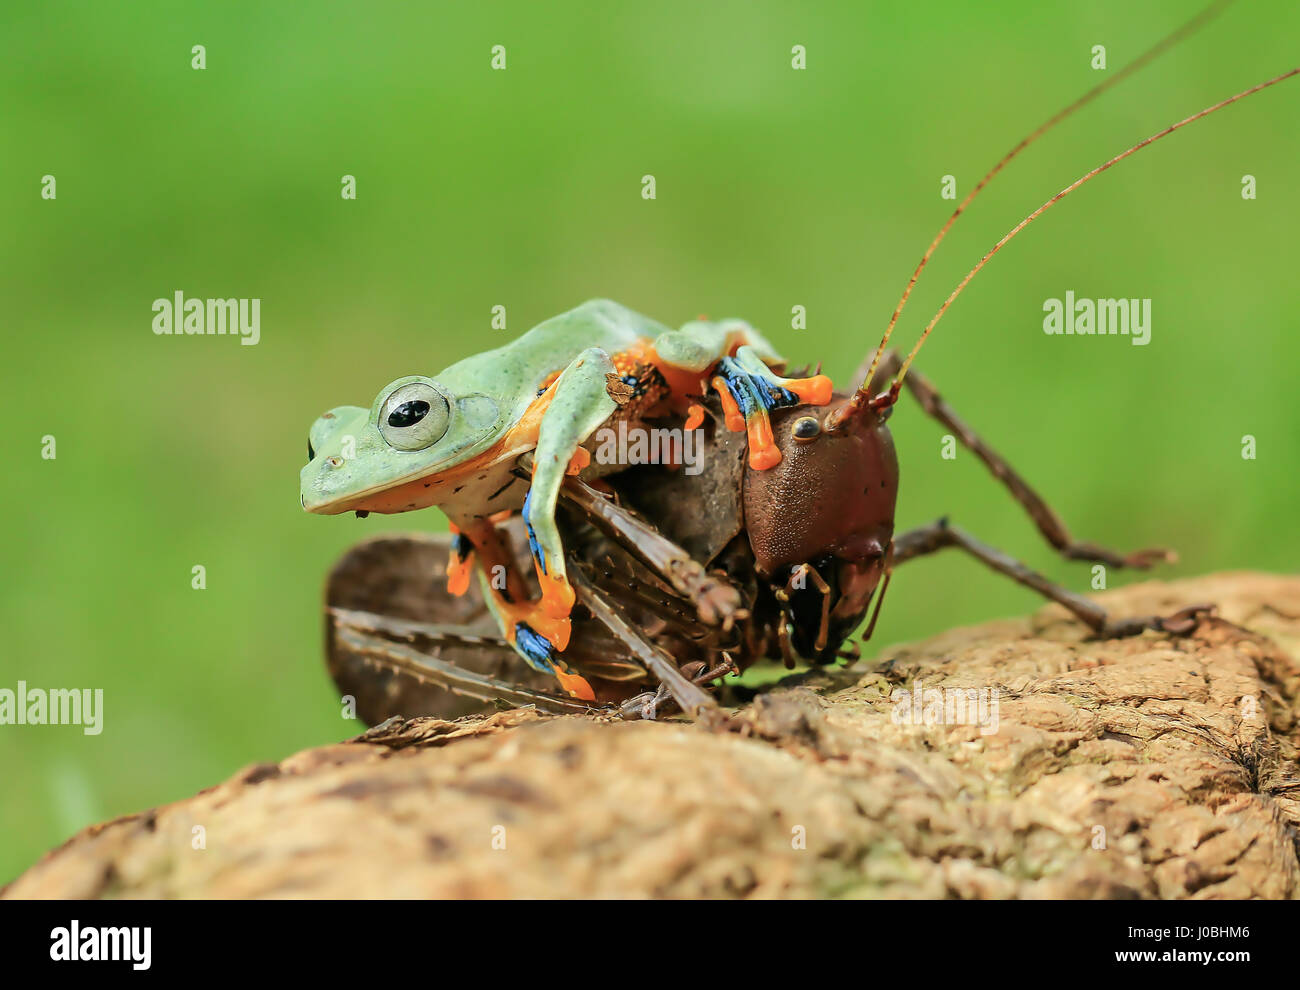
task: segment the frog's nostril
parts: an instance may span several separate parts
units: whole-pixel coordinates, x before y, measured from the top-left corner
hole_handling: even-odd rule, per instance
[[[332,467],[337,468],[343,466],[344,460],[336,456],[332,456],[327,459],[327,463]]]

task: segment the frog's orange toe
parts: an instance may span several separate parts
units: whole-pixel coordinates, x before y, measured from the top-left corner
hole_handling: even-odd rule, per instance
[[[573,674],[564,670],[557,664],[554,669],[554,673],[561,686],[570,696],[580,700],[594,702],[596,698],[595,693],[585,678],[577,674]]]
[[[722,377],[718,376],[712,379],[711,386],[719,397],[723,409],[725,424],[729,432],[740,432],[745,430],[745,417],[741,412],[738,404]]]
[[[782,456],[779,448],[774,445],[764,447],[751,447],[749,451],[749,464],[752,469],[759,471],[769,470],[781,462]]]
[[[590,451],[582,447],[578,447],[575,451],[570,460],[565,472],[566,475],[577,475],[591,464],[592,457]]]
[[[802,379],[785,380],[781,383],[782,387],[793,393],[804,403],[819,406],[827,405],[831,401],[833,389],[833,385],[830,378],[825,375],[818,375]]]
[[[525,625],[539,636],[544,637],[555,650],[561,652],[567,648],[571,637],[572,623],[568,616],[553,617],[546,612],[541,601],[514,603],[497,600],[497,608],[502,617],[502,623],[508,642],[515,644],[518,625]]]
[[[562,652],[567,648],[571,637],[571,620],[567,617],[555,618],[536,611],[531,620],[531,624],[554,645],[556,650]]]
[[[577,599],[574,590],[564,576],[538,573],[538,578],[542,588],[542,597],[539,604],[541,612],[553,619],[567,619]]]
[[[474,550],[472,542],[453,524],[450,528],[452,536],[450,556],[446,571],[448,593],[458,597],[464,595],[468,589],[471,574],[474,564]]]
[[[448,566],[447,577],[447,590],[453,596],[459,597],[464,595],[468,590],[472,565],[470,561],[455,561]]]
[[[751,411],[746,424],[749,455],[749,464],[752,469],[761,471],[770,469],[780,463],[782,456],[779,448],[775,442],[769,416],[766,409],[756,408]]]

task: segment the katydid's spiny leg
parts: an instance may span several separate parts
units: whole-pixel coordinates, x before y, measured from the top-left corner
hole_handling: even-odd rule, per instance
[[[632,719],[655,720],[661,712],[661,706],[666,704],[676,706],[676,701],[667,685],[662,682],[656,690],[644,692],[620,703],[620,710],[624,718]],[[681,672],[690,682],[698,686],[703,686],[729,674],[734,674],[739,672],[733,660],[725,654],[723,662],[710,669],[702,662],[696,661],[683,665]]]
[[[681,673],[673,659],[649,641],[625,621],[609,601],[597,591],[579,570],[575,569],[573,576],[575,583],[583,592],[583,602],[594,617],[615,635],[647,669],[654,673],[668,689],[685,714],[694,717],[718,712],[717,702]]]
[[[442,659],[427,649],[421,650],[405,643],[390,640],[361,629],[351,628],[345,621],[338,630],[339,641],[354,654],[367,657],[376,665],[390,672],[399,673],[420,682],[485,702],[502,701],[517,705],[534,705],[544,711],[559,713],[579,713],[589,711],[593,707],[576,700],[548,695],[486,674],[468,670]],[[460,639],[452,635],[451,640]]]
[[[1170,550],[1151,548],[1124,554],[1090,542],[1076,541],[1060,518],[1001,455],[988,446],[952,409],[930,383],[918,372],[913,369],[903,382],[926,413],[949,429],[958,440],[976,455],[1024,508],[1048,542],[1066,559],[1100,562],[1112,567],[1146,569],[1156,563],[1176,560],[1176,554]],[[882,386],[897,373],[902,364],[896,351],[889,351],[884,355],[873,383],[880,382]]]
[[[1036,591],[1045,597],[1062,605],[1102,637],[1115,638],[1133,635],[1151,629],[1180,635],[1193,631],[1200,617],[1213,614],[1213,605],[1200,605],[1182,609],[1168,616],[1147,616],[1112,620],[1100,605],[1053,582],[1020,562],[942,520],[899,535],[894,540],[894,565],[950,547],[962,549],[991,568]]]
[[[582,512],[596,527],[619,543],[652,571],[695,605],[703,622],[728,628],[740,607],[740,594],[732,585],[710,574],[682,548],[668,539],[647,523],[597,492],[579,478],[567,477],[562,487],[561,494]]]

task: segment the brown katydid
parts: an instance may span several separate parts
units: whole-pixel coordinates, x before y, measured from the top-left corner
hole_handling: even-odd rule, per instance
[[[578,571],[579,598],[604,634],[613,634],[622,652],[628,693],[660,679],[685,710],[699,712],[712,702],[671,664],[683,658],[662,640],[675,634],[700,656],[688,661],[696,678],[704,681],[729,664],[711,664],[718,656],[737,657],[740,666],[761,656],[805,657],[822,663],[843,655],[841,647],[874,605],[878,613],[891,570],[905,561],[949,546],[964,549],[988,565],[1061,603],[1099,634],[1120,635],[1152,628],[1172,632],[1188,631],[1204,608],[1171,615],[1111,620],[1097,604],[1057,586],[944,521],[894,536],[898,467],[886,421],[904,385],[1003,481],[1053,545],[1069,559],[1101,561],[1112,566],[1144,568],[1168,555],[1162,550],[1122,554],[1072,539],[1059,519],[1009,465],[959,420],[928,383],[910,369],[918,349],[966,285],[1002,247],[1050,207],[1100,173],[1186,125],[1300,72],[1293,69],[1173,124],[1099,166],[1052,197],[995,244],[948,297],[904,360],[885,348],[919,274],[956,219],[992,177],[1033,140],[1227,6],[1221,2],[1211,6],[1115,76],[1053,117],[1010,151],[968,194],[930,245],[911,278],[878,346],[865,366],[856,389],[817,409],[800,404],[773,410],[769,421],[782,456],[775,466],[740,468],[734,518],[732,539],[707,551],[691,546],[695,566],[724,564],[737,586],[749,589],[743,600],[712,608],[697,574],[693,585],[680,579],[689,532],[673,550],[674,512],[646,506],[646,493],[655,487],[631,471],[607,480],[654,525],[637,530],[627,521],[636,517],[581,492],[578,482],[566,483],[572,502],[652,575],[627,582],[589,555]],[[631,606],[640,606],[642,619],[664,627],[648,633],[626,615]],[[487,697],[493,684],[450,685],[474,696]],[[687,481],[670,476],[666,484],[681,498]],[[352,629],[371,620],[336,612]],[[496,693],[516,703],[529,696],[514,689]],[[634,602],[638,580],[653,601]],[[412,638],[417,631],[389,629],[385,635]],[[643,708],[652,711],[655,696]]]

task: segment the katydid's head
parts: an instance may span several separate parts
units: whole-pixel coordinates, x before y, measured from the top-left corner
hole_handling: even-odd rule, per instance
[[[893,442],[886,424],[889,411],[865,408],[849,416],[841,415],[852,399],[839,395],[826,407],[795,406],[773,412],[770,425],[783,458],[772,469],[745,471],[744,518],[756,564],[781,602],[789,620],[794,650],[802,656],[820,663],[833,660],[842,643],[862,621],[890,560],[899,474]]]
[[[454,397],[432,379],[414,376],[399,379],[381,390],[369,410],[352,406],[336,407],[318,418],[309,431],[308,462],[300,473],[301,503],[309,513],[334,514],[349,511],[396,512],[438,504],[445,480],[437,474],[464,461],[490,446],[497,437],[500,417],[497,403],[483,394]]]
[[[780,462],[767,470],[747,469],[744,484],[745,520],[757,565],[765,575],[778,575],[799,564],[831,556],[859,559],[884,556],[892,537],[899,468],[887,423],[888,413],[869,410],[848,420],[846,427],[832,431],[830,423],[850,400],[838,395],[831,405],[820,408],[802,405],[773,412],[770,425],[782,455]]]

